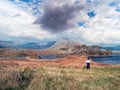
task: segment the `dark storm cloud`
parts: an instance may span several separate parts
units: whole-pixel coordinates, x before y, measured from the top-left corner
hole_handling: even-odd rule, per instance
[[[76,3],[70,4],[68,4],[66,3],[60,6],[58,3],[60,2],[58,2],[55,6],[53,1],[51,4],[48,4],[44,6],[44,12],[42,16],[43,17],[39,17],[41,18],[37,19],[35,23],[38,24],[40,24],[42,27],[43,28],[51,32],[58,32],[66,30],[71,28],[74,27],[74,22],[71,21],[75,18],[79,11],[83,10],[84,7],[82,5],[74,4]],[[48,3],[50,3],[49,1]]]

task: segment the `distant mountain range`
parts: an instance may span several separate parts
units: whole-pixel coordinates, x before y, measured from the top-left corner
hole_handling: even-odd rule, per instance
[[[104,49],[116,50],[120,50],[120,46],[114,46],[110,47],[101,47]]]
[[[94,56],[92,55],[97,56],[106,56],[111,55],[111,51],[107,50],[103,50],[98,46],[88,46],[80,43],[80,42],[69,40],[61,40],[59,41],[52,41],[44,45],[40,44],[42,43],[31,42],[23,44],[20,44],[18,45],[12,42],[4,41],[0,41],[0,48],[8,48],[23,49],[45,49],[51,51],[57,51],[58,54],[58,52],[62,55],[77,54],[82,55],[87,55]]]
[[[56,41],[52,41],[44,45],[42,45],[39,43],[32,42],[24,44],[19,45],[18,48],[29,49],[46,49],[50,47],[56,43]]]
[[[70,40],[61,40],[59,41],[52,41],[48,43],[44,44],[44,45],[38,42],[31,42],[23,44],[17,44],[13,42],[7,41],[0,41],[0,48],[15,48],[30,49],[56,49],[54,50],[65,48],[72,48],[77,46],[81,46],[79,47],[84,46],[84,45],[79,42]],[[120,50],[120,46],[116,46],[112,47],[100,47],[103,49],[118,50]]]
[[[58,50],[66,48],[73,48],[77,46],[81,46],[84,45],[79,42],[70,40],[61,40],[59,41],[52,41],[48,43],[44,44],[44,45],[38,42],[31,42],[23,44],[17,44],[13,42],[5,41],[0,41],[0,48],[14,48],[29,49],[49,49]]]
[[[46,49],[50,47],[56,43],[56,41],[52,41],[44,45],[40,44],[41,43],[31,42],[23,44],[17,44],[13,42],[5,41],[0,41],[0,48],[16,48],[29,49]]]
[[[14,47],[13,42],[5,41],[0,41],[0,48],[13,48]]]

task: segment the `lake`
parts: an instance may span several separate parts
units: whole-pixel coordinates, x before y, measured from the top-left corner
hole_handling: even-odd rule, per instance
[[[120,54],[114,54],[110,56],[98,57],[92,57],[93,61],[99,62],[105,64],[120,64]],[[59,57],[56,55],[52,54],[48,54],[46,55],[40,55],[41,59],[50,59],[48,60],[54,59],[61,58],[63,57]]]
[[[39,58],[44,59],[50,59],[48,60],[54,59],[61,58],[65,56],[61,56],[61,57],[57,55],[53,54],[43,54],[39,56],[41,57]]]
[[[99,62],[105,64],[120,64],[120,54],[115,54],[115,53],[111,56],[99,57],[92,57],[93,61]]]
[[[98,57],[92,57],[93,61],[99,62],[105,64],[120,64],[120,54],[113,54],[112,56]],[[40,55],[40,58],[43,59],[49,59],[50,60],[64,57],[65,56],[60,56],[62,57],[52,54],[48,54],[46,55],[45,53],[44,55]],[[25,57],[17,57],[13,58],[7,57],[2,57],[4,58],[0,58],[0,60],[7,60],[5,59],[10,60],[19,59],[22,60],[20,59],[25,59]]]
[[[20,60],[25,59],[25,57],[0,57],[0,60],[17,60],[15,59]]]

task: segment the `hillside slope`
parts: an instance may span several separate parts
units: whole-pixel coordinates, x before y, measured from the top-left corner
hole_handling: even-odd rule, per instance
[[[58,50],[64,48],[72,48],[77,46],[81,46],[83,45],[79,42],[70,40],[59,40],[61,41],[57,41],[54,45],[49,48],[50,49]]]

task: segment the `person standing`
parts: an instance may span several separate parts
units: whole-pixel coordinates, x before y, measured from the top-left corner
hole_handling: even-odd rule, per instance
[[[90,69],[90,61],[91,61],[90,57],[87,57],[86,64],[86,69]]]

